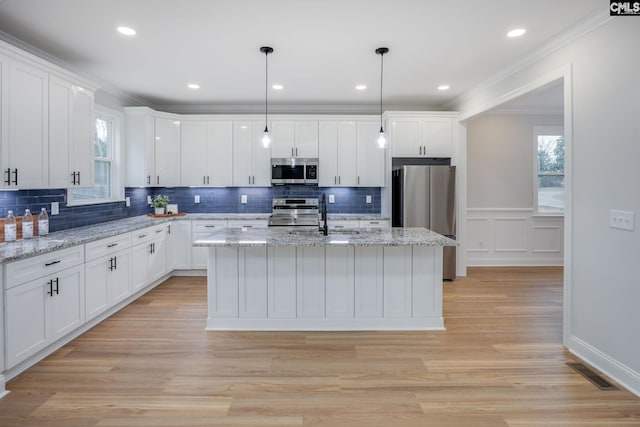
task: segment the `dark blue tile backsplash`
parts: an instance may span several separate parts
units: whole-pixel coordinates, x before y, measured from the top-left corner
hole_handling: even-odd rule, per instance
[[[335,204],[328,204],[328,213],[360,213],[379,214],[381,205],[381,190],[376,187],[340,187],[276,186],[264,188],[241,187],[237,188],[200,188],[184,187],[162,188],[125,188],[125,196],[131,198],[131,207],[126,207],[124,202],[119,202],[81,206],[66,206],[66,189],[30,190],[0,190],[0,218],[6,217],[8,210],[13,210],[16,216],[21,216],[28,207],[36,216],[44,206],[50,215],[51,202],[59,202],[60,215],[50,216],[50,231],[56,231],[146,214],[152,211],[147,202],[147,196],[162,194],[167,195],[172,203],[177,203],[180,211],[190,213],[270,213],[272,197],[321,197],[322,193],[335,195]],[[247,204],[241,204],[241,195],[247,195]],[[200,204],[194,203],[195,194],[200,196]],[[366,203],[366,195],[371,195],[371,203]]]

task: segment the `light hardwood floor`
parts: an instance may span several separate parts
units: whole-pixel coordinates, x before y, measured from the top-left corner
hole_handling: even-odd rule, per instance
[[[469,270],[469,277],[444,285],[445,332],[205,332],[206,291],[204,278],[173,278],[8,383],[9,395],[0,401],[0,426],[24,425],[73,426],[192,426],[237,425],[256,426],[345,425],[368,426],[640,426],[640,399],[625,390],[602,391],[564,364],[575,359],[562,348],[562,271],[558,268],[478,268]]]

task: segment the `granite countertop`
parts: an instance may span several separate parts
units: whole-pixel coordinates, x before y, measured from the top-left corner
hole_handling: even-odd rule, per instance
[[[284,246],[335,246],[339,245],[356,246],[457,246],[458,242],[424,228],[361,229],[346,230],[338,232],[330,231],[328,236],[323,236],[320,232],[313,230],[308,231],[299,229],[284,227],[263,229],[237,229],[225,228],[215,231],[206,237],[195,241],[193,246],[202,247],[217,247]]]

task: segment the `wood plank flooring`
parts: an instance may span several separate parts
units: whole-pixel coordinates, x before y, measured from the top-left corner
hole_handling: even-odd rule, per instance
[[[0,401],[0,426],[301,426],[520,426],[640,426],[640,399],[625,390],[601,391],[565,364],[576,359],[562,348],[562,272],[560,268],[471,268],[468,277],[444,285],[445,332],[204,332],[206,312],[205,278],[174,277],[8,383],[9,395]]]

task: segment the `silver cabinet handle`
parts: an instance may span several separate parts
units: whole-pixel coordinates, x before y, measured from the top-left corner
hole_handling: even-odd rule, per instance
[[[360,182],[360,178],[358,175],[357,179],[357,183],[359,186]]]
[[[340,225],[335,225],[334,228],[344,228],[344,226]]]
[[[296,158],[298,155],[298,150],[296,146],[295,151]]]
[[[373,224],[379,224],[379,221],[371,221],[368,223]]]
[[[206,176],[203,176],[203,184],[206,184]]]
[[[159,186],[159,176],[157,176],[157,183]]]
[[[292,146],[291,151],[292,158],[294,155],[294,149]]]
[[[210,178],[211,177],[207,176],[207,184],[210,184]]]
[[[338,177],[334,176],[334,185],[337,184],[337,178]]]
[[[217,226],[213,225],[205,225],[205,228],[214,228]]]
[[[341,178],[342,177],[338,176],[338,184],[341,184]]]

